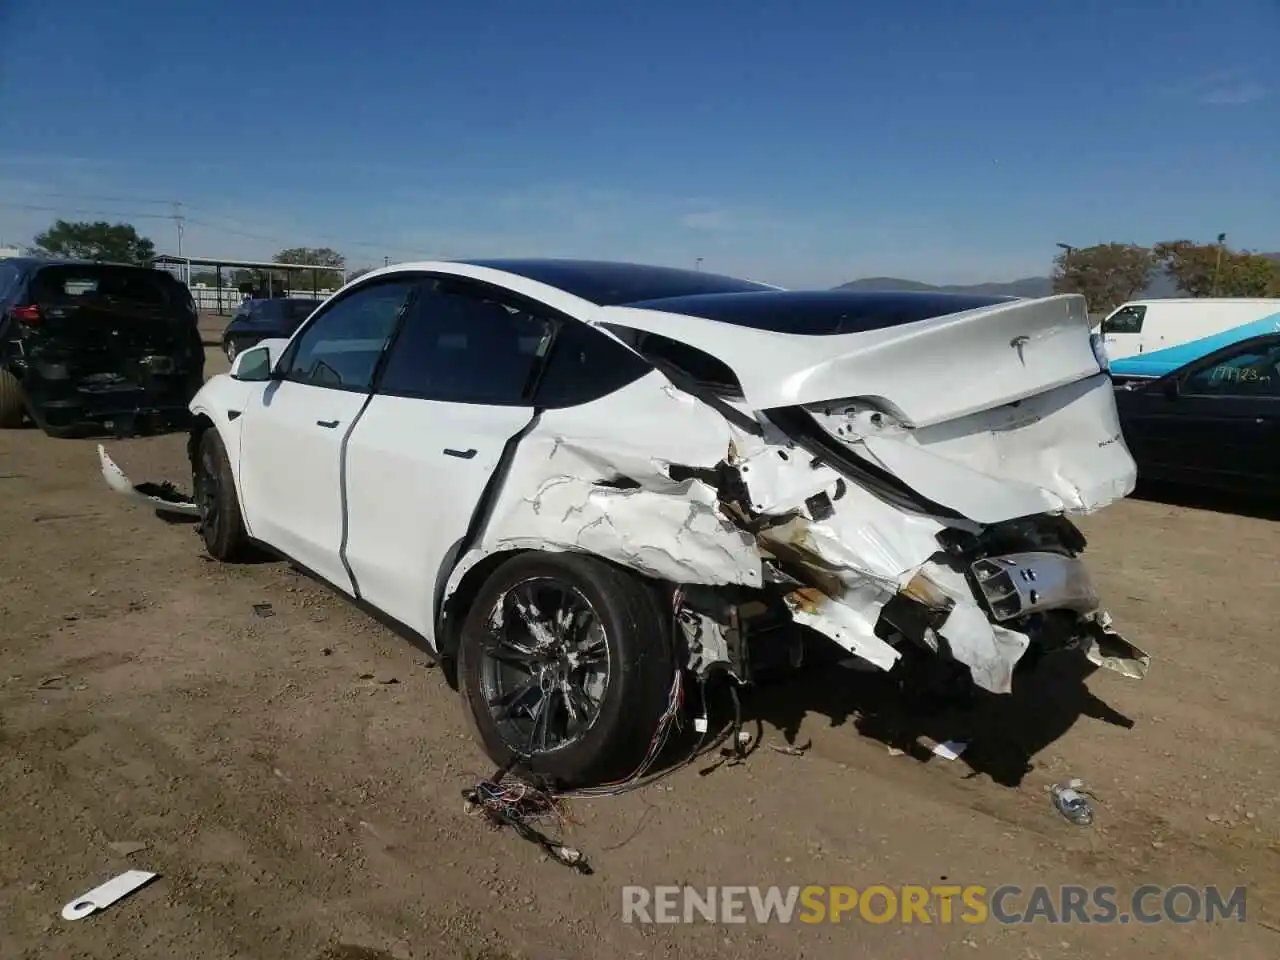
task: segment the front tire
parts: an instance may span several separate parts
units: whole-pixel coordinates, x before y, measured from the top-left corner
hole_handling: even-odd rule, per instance
[[[249,541],[244,527],[242,514],[228,457],[216,428],[210,427],[201,434],[194,471],[195,498],[200,509],[199,532],[210,555],[216,560],[230,562],[237,560],[244,554]]]
[[[635,576],[590,556],[535,553],[519,555],[498,568],[480,589],[463,624],[459,653],[459,686],[480,739],[491,758],[502,767],[518,758],[521,769],[566,787],[596,784],[632,775],[644,760],[667,704],[677,668],[667,614],[653,589]]]

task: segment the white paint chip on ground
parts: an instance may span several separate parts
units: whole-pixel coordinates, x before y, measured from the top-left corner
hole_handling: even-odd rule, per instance
[[[76,920],[103,909],[134,892],[155,878],[157,874],[145,871],[131,870],[123,873],[66,904],[62,911],[63,919]]]
[[[951,760],[956,760],[967,748],[969,744],[967,742],[951,740],[936,744],[932,748],[932,753],[944,759]]]

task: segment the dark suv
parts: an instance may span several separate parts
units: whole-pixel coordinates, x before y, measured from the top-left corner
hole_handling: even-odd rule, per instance
[[[20,427],[25,413],[51,437],[106,430],[122,434],[185,426],[189,401],[204,381],[204,352],[198,330],[196,308],[187,288],[167,272],[136,266],[27,258],[0,260],[0,427]]]

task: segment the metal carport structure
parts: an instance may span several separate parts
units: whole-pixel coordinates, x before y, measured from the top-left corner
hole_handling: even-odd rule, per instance
[[[321,271],[340,274],[345,278],[345,268],[312,264],[287,264],[270,261],[257,261],[179,256],[163,254],[151,258],[150,265],[155,268],[181,267],[185,269],[185,275],[189,279],[191,266],[213,267],[215,271],[218,311],[219,315],[224,315],[222,271],[224,267],[233,270],[251,270],[266,273],[269,287],[271,282],[271,273],[283,272],[290,277],[290,285],[295,271],[311,271],[312,292],[318,299],[319,291],[318,277]]]

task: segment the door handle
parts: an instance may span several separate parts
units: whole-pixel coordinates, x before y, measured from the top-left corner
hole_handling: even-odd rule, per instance
[[[476,455],[477,451],[473,448],[464,451],[449,448],[445,448],[443,452],[446,455],[463,459],[471,459]]]
[[[326,428],[333,428],[338,427],[339,421],[335,419],[333,420],[316,420],[316,425]]]

